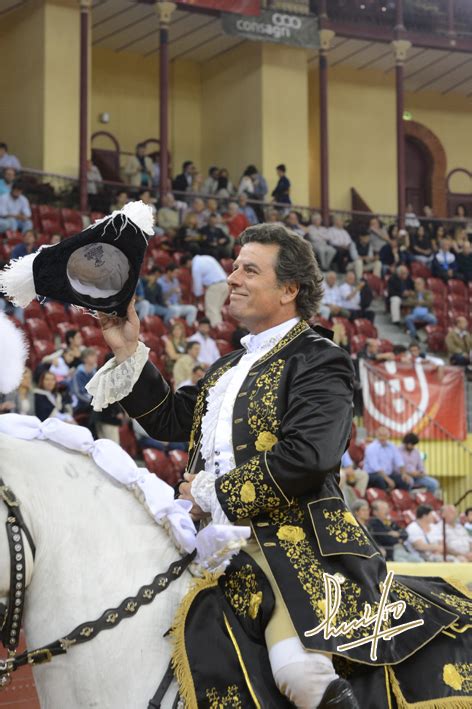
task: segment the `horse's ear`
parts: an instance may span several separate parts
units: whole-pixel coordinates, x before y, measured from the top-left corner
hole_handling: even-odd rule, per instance
[[[35,297],[44,297],[87,308],[121,316],[125,315],[129,304],[135,292],[147,245],[147,237],[154,234],[152,208],[139,201],[129,203],[123,208],[97,221],[78,234],[53,245],[42,246],[38,251],[13,261],[0,273],[0,291],[16,305],[25,308]]]
[[[7,394],[14,391],[20,384],[23,374],[28,353],[28,346],[22,331],[18,328],[9,320],[7,316],[0,312],[0,340],[1,344],[0,353],[0,393]]]

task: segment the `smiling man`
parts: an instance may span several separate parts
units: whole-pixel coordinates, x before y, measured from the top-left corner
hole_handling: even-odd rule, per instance
[[[359,627],[348,635],[328,638],[304,633],[323,621],[325,612],[324,573],[332,574],[343,587],[336,624],[346,623],[362,617],[366,602],[372,607],[380,600],[380,582],[386,577],[384,559],[345,505],[338,483],[340,462],[351,431],[353,370],[348,354],[306,323],[317,312],[322,294],[322,278],[309,243],[277,224],[262,224],[246,229],[241,238],[242,249],[228,278],[231,314],[251,333],[241,340],[243,348],[215,361],[197,387],[183,387],[174,393],[147,358],[147,348],[138,341],[139,321],[132,305],[124,321],[101,316],[105,339],[116,356],[89,386],[97,410],[118,398],[130,416],[137,419],[151,437],[166,441],[189,441],[189,464],[179,494],[193,503],[193,519],[218,524],[251,524],[252,537],[219,580],[216,606],[205,607],[209,597],[201,594],[203,607],[183,603],[187,610],[183,620],[187,663],[192,667],[193,680],[186,683],[196,694],[194,705],[210,706],[209,700],[236,689],[242,706],[353,709],[359,706],[349,683],[335,672],[332,659],[340,644],[366,637],[370,629]],[[437,617],[432,628],[415,628],[415,638],[408,644],[380,643],[379,663],[399,662],[434,635],[442,619]],[[368,647],[361,643],[343,656],[370,665]],[[220,631],[214,629],[222,602],[227,604]],[[236,650],[231,672],[227,666],[234,646]],[[418,619],[414,605],[406,620]],[[242,671],[239,684],[232,673]]]

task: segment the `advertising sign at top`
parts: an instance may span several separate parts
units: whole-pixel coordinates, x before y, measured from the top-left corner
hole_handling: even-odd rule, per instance
[[[259,41],[267,41],[303,47],[319,48],[319,35],[317,17],[291,14],[280,11],[267,10],[260,13],[259,17],[247,17],[222,13],[222,25],[225,33]]]
[[[234,13],[238,13],[245,16],[258,16],[260,12],[260,0],[176,0],[178,5],[218,10],[223,12]]]

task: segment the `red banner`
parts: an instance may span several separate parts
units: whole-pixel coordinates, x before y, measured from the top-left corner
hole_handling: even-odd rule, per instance
[[[248,16],[258,16],[260,13],[260,0],[176,0],[178,5],[183,5],[216,10],[223,12],[230,12]]]
[[[415,432],[424,439],[445,439],[447,435],[444,430],[453,437],[462,440],[467,436],[464,377],[462,370],[456,367],[438,367],[434,365],[418,363],[414,365],[389,361],[373,364],[360,360],[360,370],[364,407],[364,423],[369,435],[373,435],[378,427],[382,425],[389,429],[391,437],[399,438],[410,432]]]

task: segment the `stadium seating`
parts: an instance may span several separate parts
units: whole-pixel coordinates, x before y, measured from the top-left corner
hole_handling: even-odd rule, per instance
[[[149,471],[155,473],[160,478],[172,486],[175,486],[180,478],[179,472],[174,465],[171,459],[162,451],[152,448],[144,448],[142,451],[143,458],[146,466]]]

